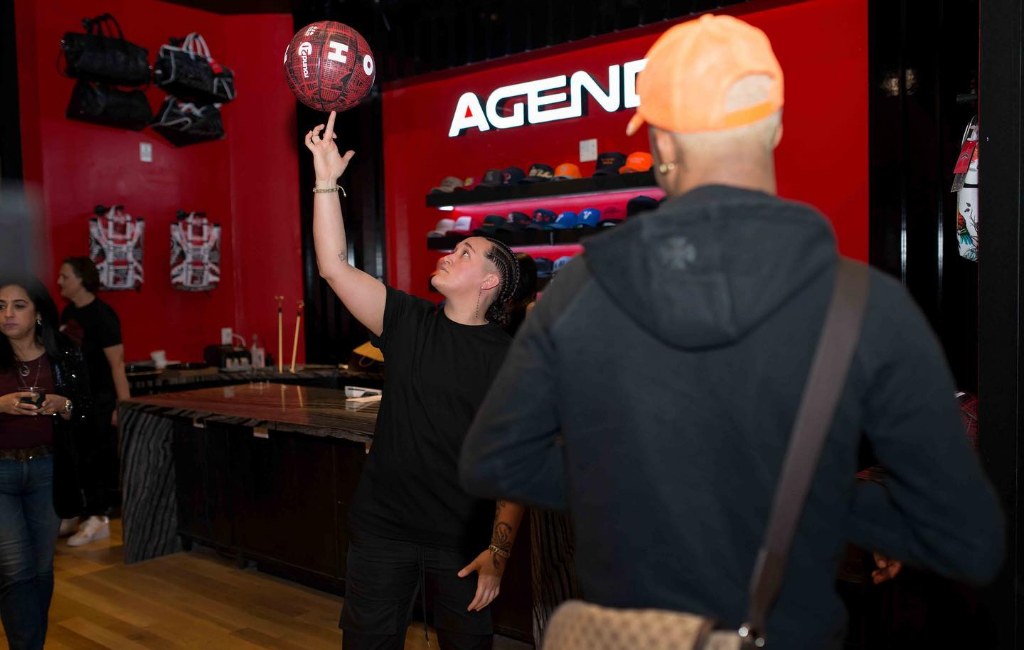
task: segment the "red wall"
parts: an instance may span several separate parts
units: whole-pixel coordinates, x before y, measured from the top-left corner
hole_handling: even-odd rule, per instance
[[[267,342],[276,341],[275,295],[286,295],[289,313],[303,294],[299,221],[295,102],[284,81],[280,55],[294,32],[290,15],[223,16],[154,0],[15,0],[24,179],[40,193],[46,239],[42,252],[48,263],[38,270],[57,298],[56,271],[64,256],[88,254],[88,219],[95,204],[124,204],[131,215],[147,219],[144,252],[145,282],[140,292],[101,292],[101,297],[115,308],[121,318],[127,359],[145,359],[154,349],[166,349],[169,360],[200,360],[205,344],[219,343],[221,326],[231,326],[250,341],[254,332]],[[199,30],[209,43],[213,56],[234,70],[238,97],[221,108],[227,139],[177,149],[149,130],[134,132],[66,120],[64,114],[74,81],[63,76],[54,64],[63,32],[81,30],[81,18],[111,12],[120,23],[128,39],[149,49],[150,64],[167,38]],[[208,295],[172,290],[169,277],[170,227],[177,209],[201,209],[222,226],[222,283]],[[153,144],[153,163],[143,163],[138,159],[140,142]],[[146,93],[152,107],[157,111],[165,94],[154,86]]]
[[[387,87],[383,101],[388,281],[400,289],[429,298],[427,278],[434,268],[438,253],[427,250],[425,237],[440,217],[459,214],[424,207],[424,196],[446,176],[481,176],[488,169],[516,165],[527,171],[532,163],[558,164],[579,161],[579,140],[597,138],[599,151],[650,150],[645,129],[633,137],[624,136],[632,108],[609,114],[593,103],[588,117],[499,131],[471,129],[455,139],[447,136],[458,98],[466,91],[476,92],[483,102],[496,87],[585,70],[600,80],[610,65],[642,58],[663,29],[643,29],[535,54],[515,57],[500,65],[487,64]],[[808,0],[792,3],[769,2],[734,8],[736,14],[767,32],[786,76],[785,131],[777,156],[780,195],[813,204],[833,221],[843,253],[866,261],[868,253],[868,137],[867,1],[863,0]],[[583,174],[592,173],[595,163],[579,163]],[[558,210],[557,199],[546,206]]]

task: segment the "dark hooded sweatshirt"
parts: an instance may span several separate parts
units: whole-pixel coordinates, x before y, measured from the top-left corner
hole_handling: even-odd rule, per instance
[[[564,267],[527,319],[476,418],[461,452],[460,477],[467,492],[571,512],[575,535],[575,561],[584,598],[604,606],[689,610],[738,627],[746,616],[748,586],[798,406],[832,291],[838,252],[829,223],[812,208],[759,192],[707,185],[665,203],[660,209],[587,241],[585,254]],[[840,646],[847,616],[834,585],[847,540],[955,578],[984,583],[997,573],[1003,557],[1002,512],[960,425],[951,375],[936,337],[902,285],[872,270],[869,300],[861,337],[794,541],[782,590],[766,624],[769,645],[789,650]],[[886,485],[855,481],[862,436],[889,474]]]

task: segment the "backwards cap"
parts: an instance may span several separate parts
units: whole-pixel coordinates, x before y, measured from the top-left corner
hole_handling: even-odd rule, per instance
[[[783,107],[783,74],[767,36],[759,29],[735,17],[706,14],[698,19],[680,24],[666,31],[653,45],[647,53],[648,62],[637,78],[637,91],[641,103],[627,128],[627,135],[633,135],[645,121],[664,130],[682,133],[693,133],[726,130],[748,125],[768,117]],[[730,89],[744,78],[753,75],[764,75],[770,80],[763,100],[747,106],[731,107],[728,100]]]

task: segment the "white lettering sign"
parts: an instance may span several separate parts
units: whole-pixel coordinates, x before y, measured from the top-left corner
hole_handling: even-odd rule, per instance
[[[569,77],[562,75],[500,87],[492,91],[483,105],[476,93],[466,92],[458,100],[449,132],[449,137],[456,137],[473,128],[480,130],[517,128],[529,124],[538,124],[576,118],[586,115],[591,97],[606,113],[639,106],[639,98],[636,92],[636,76],[647,64],[646,58],[608,67],[607,87],[603,86],[586,71],[577,71]],[[560,104],[565,106],[550,107]]]

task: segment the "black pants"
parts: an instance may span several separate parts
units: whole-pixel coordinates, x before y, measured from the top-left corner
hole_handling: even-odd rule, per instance
[[[80,460],[79,469],[81,484],[85,499],[85,510],[81,513],[83,517],[108,515],[111,509],[119,505],[119,477],[118,428],[111,426],[111,420],[115,407],[114,403],[105,401],[96,405],[93,410],[94,427],[90,427],[76,441]]]
[[[470,612],[466,609],[476,595],[477,573],[461,579],[456,574],[474,559],[457,552],[428,547],[413,543],[356,534],[349,545],[346,578],[346,598],[339,625],[344,630],[343,650],[399,650],[404,647],[405,638],[419,594],[423,604],[429,595],[433,610],[433,621],[441,650],[490,650],[493,642],[493,626],[490,607],[478,612]]]

